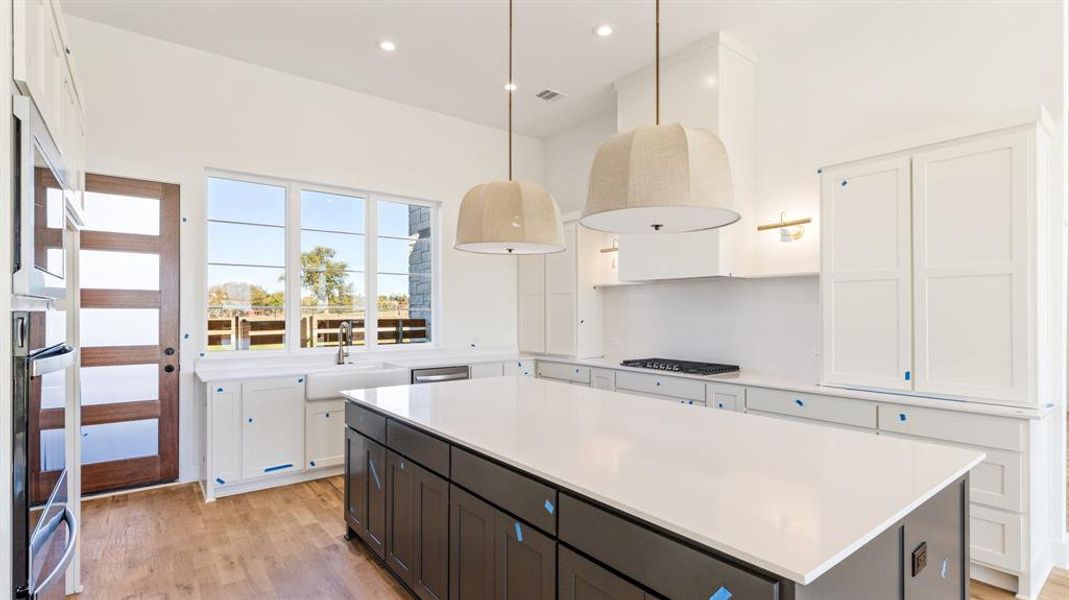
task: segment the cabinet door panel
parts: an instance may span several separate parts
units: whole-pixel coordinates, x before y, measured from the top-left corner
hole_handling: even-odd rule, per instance
[[[455,486],[450,485],[450,600],[491,600],[495,597],[494,588],[494,543],[497,511],[489,505]]]
[[[561,355],[576,355],[577,318],[576,277],[576,224],[572,222],[564,226],[564,235],[566,242],[566,250],[555,254],[547,255],[545,259],[546,315],[545,329],[546,333],[545,353]]]
[[[558,583],[559,600],[644,600],[646,594],[640,589],[564,546],[558,545],[559,560]]]
[[[545,351],[545,256],[518,256],[518,346],[520,351],[541,353]]]
[[[239,385],[210,385],[210,407],[211,415],[209,424],[210,430],[209,438],[211,445],[211,471],[210,476],[214,485],[224,485],[241,480],[241,398]]]
[[[296,377],[250,381],[242,385],[242,463],[243,477],[250,478],[303,470],[304,458],[304,402],[303,381]]]
[[[413,578],[413,586],[418,596],[423,600],[444,600],[448,598],[449,564],[449,485],[447,481],[424,469],[411,465],[416,471],[417,558]]]
[[[324,402],[308,403],[306,410],[305,444],[306,468],[321,468],[341,464],[344,460],[346,429],[344,422],[344,400],[334,402]]]
[[[553,540],[527,525],[502,512],[497,512],[494,557],[495,596],[496,600],[554,600],[556,593],[556,545]]]
[[[413,464],[391,451],[387,450],[386,535],[386,565],[403,581],[411,587],[413,583],[413,570],[417,556],[416,519],[416,471]]]
[[[824,354],[823,377],[825,383],[895,389],[911,389],[911,358],[910,169],[909,157],[899,157],[828,169],[822,174],[822,299],[824,330]]]
[[[1027,403],[1029,386],[1028,347],[1034,329],[1029,322],[1028,240],[1029,172],[1033,161],[1028,150],[1031,133],[1015,132],[960,143],[913,155],[913,214],[915,334],[916,344],[915,389],[921,392]]]
[[[351,429],[345,428],[345,442],[346,448],[345,455],[346,465],[345,488],[345,505],[347,525],[362,537],[366,537],[366,523],[368,503],[368,485],[370,479],[367,460],[367,439]]]
[[[386,483],[385,478],[387,473],[386,460],[386,450],[381,444],[369,439],[365,441],[367,449],[366,455],[367,471],[369,476],[366,526],[364,539],[376,554],[381,558],[385,559],[386,521],[387,506]]]

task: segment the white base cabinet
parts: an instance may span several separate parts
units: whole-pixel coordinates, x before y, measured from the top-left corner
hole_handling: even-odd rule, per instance
[[[304,447],[303,443],[304,395],[303,378],[286,377],[251,381],[242,384],[241,457],[243,479],[250,479],[303,469]]]
[[[344,410],[346,400],[342,399],[325,401],[307,402],[305,410],[305,452],[306,468],[313,469],[340,465],[344,465],[345,439]]]

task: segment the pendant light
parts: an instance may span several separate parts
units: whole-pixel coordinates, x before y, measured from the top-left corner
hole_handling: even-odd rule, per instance
[[[580,222],[588,228],[617,233],[685,232],[717,228],[733,223],[741,217],[733,207],[733,195],[728,156],[721,140],[708,130],[685,127],[678,123],[660,125],[660,0],[656,0],[655,17],[655,125],[641,127],[612,137],[599,148],[591,168],[588,197]]]
[[[493,181],[477,185],[465,194],[460,209],[454,248],[464,251],[492,254],[546,254],[560,252],[565,249],[561,215],[557,202],[545,189],[535,183],[512,180],[512,96],[515,89],[512,70],[513,54],[513,1],[509,0],[509,22],[508,97],[508,181]]]

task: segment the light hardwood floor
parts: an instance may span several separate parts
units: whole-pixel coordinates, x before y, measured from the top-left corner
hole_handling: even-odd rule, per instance
[[[345,542],[342,515],[342,477],[328,479],[225,498],[206,505],[194,484],[89,500],[83,502],[82,574],[84,590],[76,599],[303,599],[409,599],[408,595],[359,544]],[[1055,573],[1042,592],[1041,600],[1069,600],[1069,573]],[[973,584],[973,600],[1010,600],[1014,595],[980,584]]]

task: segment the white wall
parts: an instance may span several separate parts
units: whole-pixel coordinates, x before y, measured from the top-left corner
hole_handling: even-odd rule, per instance
[[[180,412],[181,479],[196,478],[200,433],[193,405],[193,366],[204,346],[204,180],[206,168],[225,169],[441,201],[442,294],[439,342],[444,346],[465,346],[477,339],[480,346],[516,346],[515,261],[456,252],[451,249],[460,199],[473,184],[504,177],[506,140],[502,131],[79,19],[68,20],[87,106],[87,168],[92,172],[181,184],[183,226],[181,234],[181,328],[191,339],[182,343]],[[516,176],[541,182],[543,151],[541,141],[516,137]]]
[[[587,198],[590,169],[597,150],[606,140],[616,133],[616,117],[614,113],[607,113],[579,126],[545,140],[545,187],[557,200],[562,212],[581,211]]]
[[[758,177],[755,215],[758,222],[775,221],[783,210],[791,217],[819,217],[819,185],[816,170],[828,158],[850,148],[1002,112],[1044,105],[1055,115],[1061,115],[1063,105],[1061,7],[1057,2],[915,2],[877,4],[758,57]],[[781,243],[775,230],[756,237],[755,258],[757,270],[766,272],[811,271],[819,270],[819,225],[813,224],[801,242]]]
[[[801,241],[781,244],[777,231],[753,233],[755,273],[817,272],[819,268],[819,187],[816,169],[829,157],[860,146],[997,113],[1045,104],[1054,116],[1063,114],[1061,6],[1057,3],[967,3],[935,2],[878,4],[758,56],[757,195],[751,220],[732,227],[755,227],[758,223],[778,220],[780,210],[792,217],[810,216],[815,220]],[[747,371],[799,376],[816,381],[820,366],[811,353],[819,347],[819,294],[816,277],[757,281],[717,280],[623,287],[605,291],[607,351],[614,359],[659,354],[678,357],[739,363]],[[581,155],[552,156],[559,144],[557,138],[547,141],[547,181],[571,181],[576,173],[559,174],[558,170],[580,162]]]

